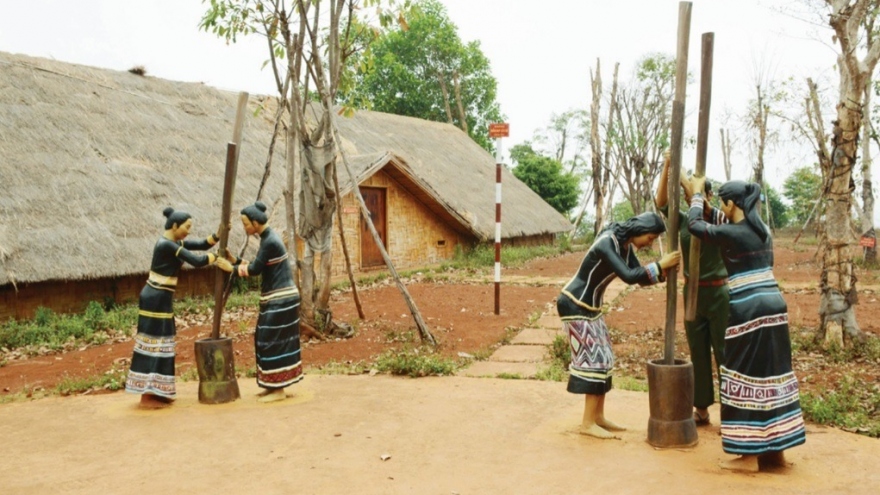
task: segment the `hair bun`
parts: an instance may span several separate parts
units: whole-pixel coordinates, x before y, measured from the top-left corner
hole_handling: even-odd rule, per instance
[[[267,210],[267,206],[262,202],[260,201],[256,201],[254,205],[256,208],[263,212],[264,212]]]
[[[167,218],[169,217],[174,213],[174,209],[171,207],[166,207],[163,211],[163,215]]]

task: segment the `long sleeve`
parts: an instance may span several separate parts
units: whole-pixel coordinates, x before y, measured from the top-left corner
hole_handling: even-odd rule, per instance
[[[696,236],[702,241],[708,242],[714,244],[725,244],[729,239],[731,234],[727,220],[719,210],[713,208],[712,216],[714,221],[718,221],[720,224],[713,224],[706,221],[703,214],[704,200],[701,193],[693,196],[690,207],[688,211],[688,229],[692,235]]]
[[[215,245],[218,241],[216,234],[212,234],[205,239],[195,240],[184,240],[183,245],[184,248],[191,251],[204,251],[209,249]]]
[[[191,251],[186,248],[185,245],[179,245],[175,255],[178,259],[195,267],[202,267],[210,264],[212,255],[206,254],[198,254]]]
[[[627,284],[651,285],[659,282],[659,278],[661,272],[658,263],[653,263],[645,266],[641,266],[632,248],[628,248],[627,257],[626,261],[620,256],[616,250],[612,249],[610,244],[599,251],[600,256],[609,264],[614,274]]]

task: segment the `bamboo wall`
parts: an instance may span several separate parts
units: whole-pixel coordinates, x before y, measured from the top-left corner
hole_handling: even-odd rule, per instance
[[[96,301],[103,304],[111,301],[118,304],[138,301],[139,294],[146,282],[147,274],[119,278],[76,281],[51,281],[29,284],[19,284],[17,292],[12,285],[0,286],[0,322],[11,318],[20,319],[33,318],[38,307],[45,307],[59,313],[75,313],[84,311],[90,301]],[[181,271],[178,282],[175,298],[209,294],[213,293],[215,271],[211,269],[191,269]]]
[[[386,248],[396,269],[403,269],[429,265],[451,258],[457,245],[472,242],[446,224],[412,195],[381,170],[360,185],[386,189],[386,213],[387,231]],[[360,210],[357,200],[353,194],[345,195],[341,204],[344,229],[353,271],[361,272]],[[334,242],[333,277],[346,275],[343,255],[338,232],[334,229]]]

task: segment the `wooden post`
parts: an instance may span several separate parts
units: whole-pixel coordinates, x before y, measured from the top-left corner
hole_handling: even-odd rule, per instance
[[[198,401],[204,404],[218,404],[231,402],[241,397],[235,373],[233,342],[230,337],[220,338],[221,319],[226,299],[227,274],[217,269],[215,283],[215,300],[213,324],[211,338],[196,340],[194,348],[199,380]],[[226,162],[219,231],[218,256],[225,256],[228,244],[229,228],[244,114],[247,105],[248,95],[245,91],[239,94],[232,141],[227,144]]]
[[[344,232],[343,218],[341,213],[342,207],[341,203],[342,198],[340,191],[336,164],[334,162],[333,167],[333,175],[334,187],[337,199],[340,203],[336,206],[340,241],[344,256],[345,264],[348,276],[352,289],[353,299],[360,319],[364,321],[365,317],[360,301],[355,278],[352,271],[349,253],[348,252],[346,238]]]
[[[699,112],[695,175],[699,177],[705,176],[708,142],[713,60],[714,33],[704,33],[702,37],[701,64],[701,78]],[[700,272],[700,265],[701,242],[696,236],[691,236],[689,258],[689,283],[686,298],[686,303],[685,321],[694,321],[696,314]]]
[[[686,95],[688,50],[692,2],[679,2],[678,41],[677,45],[675,91],[672,114],[671,143],[671,164],[668,176],[668,204],[669,208],[667,232],[674,233],[678,232],[679,217],[680,175]],[[667,270],[667,306],[664,351],[664,363],[668,365],[674,364],[675,326],[677,303],[677,267]],[[678,250],[679,235],[666,235],[669,253]]]
[[[225,256],[228,243],[229,226],[231,214],[231,208],[237,172],[237,164],[245,111],[249,94],[245,92],[241,92],[237,103],[236,118],[234,125],[232,142],[228,143],[220,226],[218,251],[217,256]],[[212,332],[212,339],[218,339],[222,314],[225,304],[225,288],[227,276],[224,272],[217,270],[215,282],[215,302]]]
[[[221,216],[220,238],[218,244],[217,256],[225,256],[226,249],[228,244],[228,226],[231,215],[231,205],[237,165],[236,157],[238,148],[235,144],[230,142],[227,146],[227,154]],[[222,314],[225,304],[224,296],[227,274],[217,269],[216,274],[214,291],[215,299],[213,324],[211,339],[219,339]]]

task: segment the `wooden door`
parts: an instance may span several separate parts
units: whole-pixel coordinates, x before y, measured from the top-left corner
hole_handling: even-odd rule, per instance
[[[361,187],[360,190],[366,206],[369,211],[375,228],[382,242],[383,247],[387,247],[386,222],[386,190],[382,188],[365,187]],[[366,220],[361,217],[361,226],[360,230],[361,244],[361,267],[366,268],[380,266],[384,266],[385,263],[380,250],[376,244],[370,231]]]

